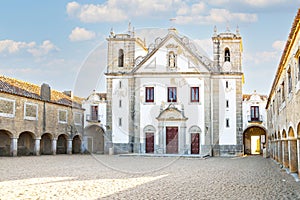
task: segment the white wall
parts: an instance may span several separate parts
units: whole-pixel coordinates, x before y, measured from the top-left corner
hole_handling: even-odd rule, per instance
[[[222,145],[235,145],[236,143],[236,83],[235,79],[221,79],[219,82],[219,135],[219,144]],[[229,119],[229,127],[226,127],[226,119]],[[230,101],[229,102],[229,108],[226,108],[226,100]],[[228,88],[226,88],[226,81],[228,81]]]
[[[115,143],[128,143],[129,141],[129,122],[128,124],[129,118],[129,98],[128,83],[128,79],[113,79],[112,84],[112,142]],[[119,126],[119,118],[123,119],[122,120],[122,126]],[[119,100],[122,100],[122,107],[119,107]],[[120,86],[120,80],[121,82],[121,89]]]

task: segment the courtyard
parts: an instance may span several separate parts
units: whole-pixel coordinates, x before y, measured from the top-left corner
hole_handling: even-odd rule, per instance
[[[300,199],[300,186],[291,175],[289,175],[272,160],[257,156],[226,158],[205,158],[157,157],[126,156],[90,155],[56,155],[58,156],[6,157],[0,157],[0,199]]]

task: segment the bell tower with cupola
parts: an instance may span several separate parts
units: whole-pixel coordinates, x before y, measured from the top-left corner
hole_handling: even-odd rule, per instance
[[[242,37],[240,36],[239,29],[237,26],[236,33],[231,33],[228,27],[226,28],[226,32],[217,34],[217,29],[215,26],[214,30],[214,34],[212,38],[213,42],[213,51],[214,65],[222,72],[242,72]]]

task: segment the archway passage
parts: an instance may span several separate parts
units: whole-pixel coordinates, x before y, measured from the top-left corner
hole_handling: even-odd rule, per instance
[[[104,153],[104,131],[101,127],[96,125],[92,125],[87,128],[86,127],[85,134],[86,147],[89,153],[93,153],[102,154]]]
[[[266,131],[262,128],[258,126],[251,126],[245,130],[243,135],[244,149],[244,154],[252,155],[261,154],[262,154],[264,146],[265,146],[266,138]]]
[[[67,140],[66,136],[62,134],[61,136],[60,134],[57,140],[57,148],[56,153],[59,154],[66,154],[67,152]]]
[[[41,138],[40,147],[41,156],[42,155],[48,155],[52,154],[52,138],[50,134],[48,133],[44,134],[43,134]]]
[[[11,143],[10,134],[11,136],[10,132],[9,132],[5,130],[0,130],[0,156],[10,156],[10,147]]]
[[[33,137],[33,133],[28,132],[24,132],[20,134],[18,141],[18,148],[17,152],[18,156],[24,156],[33,155],[34,153],[34,145],[35,143]]]
[[[80,135],[77,135],[73,138],[72,143],[72,154],[77,154],[81,153],[81,140],[79,136]]]

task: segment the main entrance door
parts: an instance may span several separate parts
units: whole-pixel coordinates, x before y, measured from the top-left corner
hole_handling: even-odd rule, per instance
[[[166,153],[169,154],[177,154],[178,152],[178,127],[166,127]]]
[[[192,133],[191,136],[191,154],[199,154],[199,133]]]
[[[146,153],[154,153],[154,133],[146,133]]]

